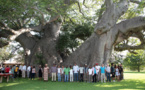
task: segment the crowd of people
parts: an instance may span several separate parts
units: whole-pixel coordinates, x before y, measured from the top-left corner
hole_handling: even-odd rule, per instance
[[[103,63],[100,67],[97,62],[93,67],[89,66],[88,68],[87,64],[78,66],[77,64],[74,64],[74,66],[59,66],[61,65],[56,66],[56,64],[53,64],[53,65],[50,69],[47,64],[42,68],[40,64],[38,69],[35,68],[35,66],[18,65],[8,66],[2,65],[4,66],[0,66],[0,73],[9,73],[13,74],[12,77],[12,78],[23,77],[21,78],[26,78],[26,76],[31,79],[34,80],[36,76],[36,73],[39,78],[39,80],[44,79],[44,81],[48,81],[50,75],[51,77],[51,81],[66,82],[79,82],[77,81],[84,82],[90,82],[88,83],[95,82],[93,83],[101,81],[102,83],[107,81],[108,82],[115,82],[115,80],[119,81],[123,79],[123,68],[121,64],[117,65],[113,65],[115,64],[111,63],[111,68],[109,64],[108,63],[105,67]]]

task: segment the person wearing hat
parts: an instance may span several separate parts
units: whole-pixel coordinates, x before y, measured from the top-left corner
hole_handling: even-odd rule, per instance
[[[97,74],[96,73],[97,82],[99,82],[100,72],[100,67],[98,63],[97,62],[95,68],[96,66],[96,72]]]
[[[88,74],[88,68],[86,63],[84,66],[84,82],[87,82],[88,77],[87,72]]]

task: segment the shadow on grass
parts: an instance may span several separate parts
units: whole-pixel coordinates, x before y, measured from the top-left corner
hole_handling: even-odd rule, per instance
[[[123,72],[126,73],[130,73],[141,74],[145,74],[145,72]]]
[[[12,81],[8,83],[5,82],[0,84],[0,90],[94,90],[92,89],[97,90],[95,89],[100,90],[123,90],[127,89],[134,90],[145,90],[145,82],[144,82],[145,80],[124,80],[120,82],[118,82],[112,83],[114,82],[108,83],[88,83],[82,82],[84,83],[78,82],[50,82],[52,81],[45,82],[37,80],[20,79],[13,81],[12,83]]]

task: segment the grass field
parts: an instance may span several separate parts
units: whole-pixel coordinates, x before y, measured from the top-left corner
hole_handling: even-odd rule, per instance
[[[126,72],[125,74],[124,72],[124,78],[126,79],[120,82],[118,82],[112,83],[114,82],[108,83],[110,82],[106,83],[88,83],[82,82],[84,83],[78,82],[67,82],[69,83],[63,82],[52,82],[50,81],[46,82],[40,81],[36,79],[36,80],[21,79],[17,79],[13,82],[11,81],[8,83],[7,84],[5,80],[3,83],[0,83],[0,90],[145,90],[145,73]]]

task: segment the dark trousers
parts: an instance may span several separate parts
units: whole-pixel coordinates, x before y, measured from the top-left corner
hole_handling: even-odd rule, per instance
[[[96,74],[94,74],[93,77],[93,82],[96,82]]]
[[[22,77],[22,72],[23,71],[19,70],[19,77]]]
[[[35,73],[32,73],[31,75],[31,79],[35,79]]]
[[[14,78],[18,77],[17,76],[17,72],[14,72]]]
[[[108,81],[111,82],[111,80],[110,73],[107,72],[106,74],[107,76],[107,83]]]
[[[80,82],[83,82],[83,78],[84,74],[80,74]]]

